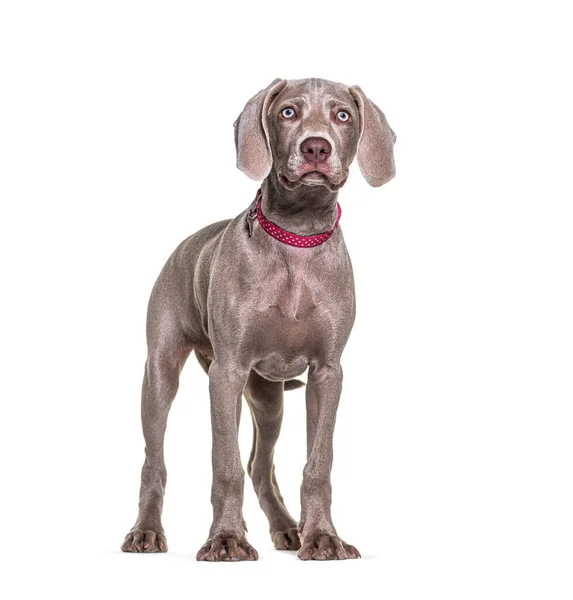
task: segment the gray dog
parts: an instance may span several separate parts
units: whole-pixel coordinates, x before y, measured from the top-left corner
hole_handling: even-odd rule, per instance
[[[238,429],[243,393],[251,410],[255,438],[247,469],[269,524],[274,547],[297,551],[301,560],[359,558],[359,552],[339,537],[331,519],[331,473],[335,419],[342,386],[341,356],[356,316],[352,267],[338,222],[340,214],[336,195],[347,179],[349,167],[356,154],[361,172],[371,186],[380,186],[395,176],[393,148],[396,137],[381,110],[356,86],[350,87],[321,79],[287,80],[277,79],[248,102],[234,125],[238,167],[251,178],[263,181],[254,203],[235,218],[212,224],[183,241],[166,263],[153,289],[149,303],[147,326],[148,354],[143,382],[141,411],[146,456],[142,471],[138,519],[121,547],[125,552],[164,552],[168,550],[161,517],[166,478],[163,449],[168,412],[177,391],[181,369],[192,349],[208,374],[211,403],[213,481],[211,498],[214,516],[208,539],[197,554],[197,560],[216,561],[257,560],[258,554],[246,539],[242,514],[244,474],[239,452]],[[302,515],[298,524],[285,507],[274,472],[273,455],[283,415],[283,391],[304,385],[295,379],[307,369],[307,458],[301,490]]]

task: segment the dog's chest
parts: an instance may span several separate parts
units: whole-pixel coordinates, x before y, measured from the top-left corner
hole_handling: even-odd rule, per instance
[[[265,353],[276,354],[282,364],[315,354],[321,348],[327,348],[333,341],[335,330],[342,330],[346,328],[344,315],[351,312],[348,299],[337,290],[336,273],[324,266],[323,261],[313,259],[305,250],[295,249],[289,260],[278,260],[269,264],[262,272],[254,301],[255,315],[253,326],[256,330],[257,346]]]
[[[266,306],[267,311],[274,313],[280,318],[289,321],[297,322],[306,317],[310,317],[320,303],[318,290],[316,285],[307,281],[298,274],[282,277],[277,277],[267,289],[265,295],[266,297],[263,306]]]
[[[259,309],[280,320],[284,320],[292,324],[315,317],[317,309],[324,301],[327,287],[325,279],[320,273],[320,269],[311,263],[306,256],[295,256],[287,260],[277,261],[269,266],[260,282]]]
[[[323,318],[319,290],[316,285],[300,277],[291,275],[287,277],[278,276],[269,281],[257,313],[255,354],[258,359],[254,367],[259,374],[271,380],[282,380],[294,378],[302,374],[307,367],[310,357],[315,356],[327,337],[324,324],[329,322]]]
[[[310,249],[295,248],[281,244],[269,237],[260,239],[260,245],[238,249],[239,261],[229,252],[218,258],[224,270],[213,281],[216,287],[211,295],[210,314],[214,344],[231,353],[236,352],[260,374],[269,379],[290,379],[301,374],[312,361],[327,363],[338,360],[350,332],[354,318],[354,290],[351,266],[341,238],[334,237],[325,245]],[[227,328],[220,323],[229,323]]]
[[[259,374],[271,380],[282,380],[291,379],[301,375],[306,369],[311,359],[323,355],[329,355],[336,336],[334,329],[339,326],[340,319],[336,318],[337,307],[333,303],[333,299],[323,296],[325,291],[318,281],[292,272],[287,276],[278,274],[268,282],[256,317],[255,334],[256,343],[253,348],[256,360],[254,367]]]

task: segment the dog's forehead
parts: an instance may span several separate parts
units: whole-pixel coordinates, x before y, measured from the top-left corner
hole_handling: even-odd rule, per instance
[[[316,104],[335,103],[349,103],[353,102],[348,86],[343,84],[323,79],[315,78],[306,79],[288,80],[286,85],[276,98],[276,102],[282,102],[290,100],[289,99],[301,101],[310,105]]]

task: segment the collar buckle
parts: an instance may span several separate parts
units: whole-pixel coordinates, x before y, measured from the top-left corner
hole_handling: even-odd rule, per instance
[[[248,231],[248,236],[252,238],[253,226],[253,221],[257,219],[258,211],[258,205],[255,205],[255,206],[248,210],[246,218],[247,227]]]

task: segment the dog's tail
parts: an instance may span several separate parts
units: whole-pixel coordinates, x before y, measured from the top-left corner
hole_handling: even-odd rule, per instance
[[[288,391],[300,388],[305,386],[305,382],[296,379],[292,379],[284,382],[284,391]]]
[[[208,373],[209,368],[212,361],[213,360],[209,358],[199,351],[200,350],[195,349],[195,355],[199,363],[205,372],[206,373]]]
[[[205,372],[208,373],[210,365],[212,360],[199,351],[200,350],[195,349],[195,355],[199,363]],[[284,382],[284,390],[288,391],[300,388],[305,386],[305,383],[301,381],[296,379],[292,379]]]

